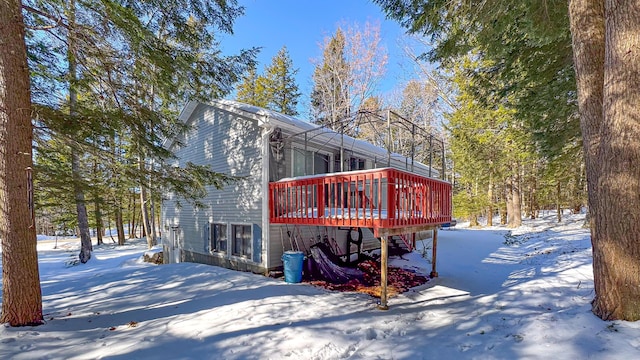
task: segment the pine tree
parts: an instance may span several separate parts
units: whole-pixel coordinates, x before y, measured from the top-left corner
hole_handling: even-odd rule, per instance
[[[475,48],[488,65],[469,71],[468,81],[474,84],[476,100],[491,104],[508,104],[525,122],[523,127],[536,136],[537,146],[548,161],[563,157],[576,159],[582,145],[588,190],[590,221],[592,236],[595,295],[592,311],[605,320],[619,319],[633,321],[640,319],[640,276],[640,244],[637,240],[638,222],[626,220],[640,218],[640,206],[637,194],[640,164],[638,142],[628,140],[640,138],[637,123],[638,88],[640,81],[637,34],[640,9],[638,1],[623,2],[583,0],[565,2],[511,1],[460,2],[376,0],[385,10],[389,16],[398,20],[413,32],[434,36],[436,42],[430,57],[446,65]]]
[[[88,217],[84,208],[88,200],[84,192],[89,185],[86,180],[92,162],[84,161],[85,155],[95,149],[100,150],[93,153],[105,163],[113,160],[109,144],[95,145],[107,138],[131,142],[131,151],[138,155],[144,171],[128,169],[120,175],[137,180],[138,186],[147,187],[150,182],[175,188],[177,192],[197,184],[176,184],[175,177],[167,180],[169,170],[165,168],[150,168],[149,157],[160,163],[173,155],[161,146],[164,139],[172,139],[184,130],[184,124],[178,123],[177,114],[185,100],[216,98],[228,94],[245,69],[254,63],[256,49],[244,50],[233,56],[221,56],[215,38],[215,31],[230,32],[234,21],[243,11],[236,1],[218,2],[192,1],[185,4],[170,1],[122,3],[115,1],[69,3],[37,3],[27,6],[27,21],[35,29],[47,29],[44,33],[31,32],[28,38],[32,56],[35,110],[37,110],[38,126],[49,130],[48,135],[66,140],[72,155],[72,175],[83,245],[80,258],[84,262],[90,258],[91,244],[88,238]],[[228,177],[205,169],[192,167],[193,175],[178,177],[184,181],[201,180],[200,184],[225,182]],[[83,14],[75,19],[74,13]],[[193,198],[191,194],[184,194],[189,199]]]
[[[268,105],[268,100],[266,92],[265,79],[257,74],[255,66],[251,66],[243,77],[237,88],[236,100],[247,104],[266,108]]]
[[[347,62],[345,52],[345,38],[343,32],[339,27],[335,34],[329,39],[324,48],[322,61],[314,68],[313,79],[314,84],[311,96],[311,104],[313,121],[318,124],[324,125],[336,131],[343,131],[343,123],[347,121],[350,114],[351,99],[349,93],[349,65]]]
[[[472,84],[468,82],[467,72],[483,64],[470,60],[475,56],[468,56],[456,68],[453,79],[458,88],[457,107],[448,117],[448,126],[450,133],[450,145],[456,173],[457,195],[454,199],[454,208],[458,216],[474,219],[480,216],[486,211],[487,216],[493,213],[495,201],[494,192],[501,193],[501,202],[506,209],[507,222],[510,227],[518,227],[521,221],[521,207],[519,203],[521,185],[520,174],[532,155],[525,150],[532,147],[531,141],[522,127],[518,124],[517,111],[502,104],[487,105],[476,99]]]
[[[43,323],[42,298],[37,257],[32,178],[32,135],[29,74],[27,63],[27,52],[25,44],[25,29],[20,1],[11,0],[3,2],[0,12],[0,97],[0,237],[2,244],[2,312],[0,316],[0,323],[8,323],[12,326],[38,325]]]
[[[264,78],[264,86],[268,102],[267,106],[271,109],[287,115],[297,115],[298,113],[296,108],[300,94],[295,79],[298,69],[293,69],[293,63],[286,47],[284,45],[274,57],[270,65],[266,67]]]
[[[402,2],[394,0],[375,0],[390,18],[396,19],[412,33],[423,35],[433,35],[433,45],[428,53],[419,56],[441,64],[446,69],[451,69],[461,58],[473,51],[488,64],[468,71],[467,76],[478,101],[489,103],[500,102],[517,111],[545,157],[555,157],[566,151],[579,152],[580,127],[576,115],[576,88],[571,57],[571,46],[566,3],[560,2],[519,1],[487,1],[477,4],[472,2],[456,4],[441,1],[417,0]]]
[[[71,156],[69,147],[62,139],[47,137],[46,134],[41,133],[42,129],[36,129],[34,138],[35,142],[34,165],[34,197],[36,205],[36,216],[46,213],[51,214],[51,221],[54,229],[59,230],[73,229],[77,227],[77,216],[74,216],[76,210],[73,194],[73,184],[68,180],[71,167]]]

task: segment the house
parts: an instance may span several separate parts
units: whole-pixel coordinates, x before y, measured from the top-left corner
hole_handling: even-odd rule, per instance
[[[241,177],[238,181],[220,190],[210,188],[203,201],[208,207],[195,208],[170,193],[164,194],[162,221],[165,233],[163,244],[167,261],[172,262],[196,262],[265,274],[282,266],[281,254],[290,249],[306,251],[317,241],[327,242],[338,255],[350,254],[363,248],[386,247],[387,236],[395,236],[411,247],[414,234],[451,221],[451,185],[437,178],[439,171],[386,150],[301,120],[272,111],[227,100],[214,100],[208,103],[190,102],[180,114],[180,119],[193,128],[179,141],[186,146],[174,149],[180,166],[190,162],[197,164],[209,164],[214,171]]]

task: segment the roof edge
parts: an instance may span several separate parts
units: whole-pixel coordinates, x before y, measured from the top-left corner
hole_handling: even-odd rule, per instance
[[[292,130],[300,130],[301,133],[315,129],[324,132],[324,136],[329,137],[328,143],[333,143],[337,140],[331,138],[338,134],[334,131],[330,130],[309,122],[271,110],[231,100],[221,99],[212,99],[205,102],[201,102],[193,100],[189,101],[179,115],[179,119],[184,122],[188,121],[191,116],[199,104],[211,106],[231,113],[250,118],[258,122],[258,125],[262,127],[283,127]],[[346,141],[350,144],[352,148],[357,148],[361,151],[379,153],[384,152],[387,157],[389,153],[384,149],[363,140],[344,135]],[[401,154],[391,153],[391,157],[397,159],[409,159]],[[429,166],[418,161],[413,164],[426,170]],[[432,167],[431,169],[438,177],[440,172]]]

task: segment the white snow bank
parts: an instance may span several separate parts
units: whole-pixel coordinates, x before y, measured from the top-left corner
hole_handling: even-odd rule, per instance
[[[439,232],[437,267],[440,276],[421,287],[389,299],[389,311],[376,310],[376,299],[362,294],[332,292],[302,284],[286,284],[281,280],[204,265],[184,263],[159,266],[136,262],[147,249],[143,239],[121,247],[109,245],[97,246],[89,264],[65,267],[68,258],[77,256],[77,248],[54,249],[48,244],[38,244],[46,325],[21,328],[0,327],[0,358],[5,359],[159,359],[447,359],[633,359],[640,354],[640,323],[604,322],[590,312],[593,288],[589,234],[579,216],[566,217],[560,225],[550,216],[540,220],[526,221],[522,228],[512,231],[498,226],[482,230],[460,229]],[[415,253],[400,259],[391,259],[391,264],[431,270],[428,260]]]

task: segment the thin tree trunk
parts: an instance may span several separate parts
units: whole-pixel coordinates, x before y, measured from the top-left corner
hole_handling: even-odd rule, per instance
[[[513,212],[512,223],[509,224],[510,227],[517,227],[521,226],[522,222],[522,212],[521,195],[520,186],[521,188],[520,179],[520,165],[516,163],[516,169],[511,189],[512,191],[512,202],[513,200],[512,209]]]
[[[487,195],[488,199],[487,218],[487,226],[493,226],[493,210],[494,212],[493,203],[493,186],[492,175],[490,174],[489,178],[489,182]]]
[[[502,200],[500,203],[499,209],[500,215],[500,224],[502,225],[506,225],[507,223],[508,218],[507,217],[507,204],[506,200]]]
[[[129,234],[129,238],[131,239],[136,238],[136,211],[137,207],[136,202],[136,197],[135,193],[131,193],[129,197],[129,206],[131,217],[130,221]]]
[[[36,246],[35,220],[33,210],[33,190],[31,178],[32,160],[32,137],[30,89],[24,26],[20,1],[9,0],[4,2],[0,14],[0,95],[0,236],[2,243],[2,312],[0,316],[0,323],[8,323],[12,326],[39,325],[43,323],[41,291]]]
[[[150,207],[150,220],[151,236],[153,240],[153,246],[157,245],[157,239],[155,223],[155,204],[153,194],[153,192],[150,187],[149,195]]]
[[[111,226],[111,219],[110,215],[108,215],[107,220],[107,226],[109,230],[109,236],[112,242],[115,243],[117,243],[116,242],[113,237],[113,234]]]
[[[150,226],[152,242],[149,247],[157,245],[157,240],[155,226],[155,206],[153,194],[153,190],[151,182],[151,179],[149,179],[149,192],[150,214]],[[151,84],[151,89],[150,94],[149,105],[152,111],[156,110],[154,105],[155,105],[154,101],[155,97],[155,88],[153,84]],[[153,172],[153,158],[150,167]],[[151,133],[153,134],[154,130],[151,126]]]
[[[470,226],[473,227],[478,227],[479,225],[478,216],[477,214],[473,214],[471,217],[470,222]]]
[[[123,219],[122,213],[122,209],[120,203],[121,202],[118,202],[115,207],[114,214],[117,232],[118,241],[118,245],[124,245],[125,243],[125,237]]]
[[[74,195],[76,206],[78,225],[81,241],[81,249],[79,255],[79,259],[82,263],[86,263],[91,258],[92,246],[84,195],[84,191],[81,184],[82,180],[81,176],[80,163],[79,157],[76,150],[72,149],[71,152],[72,167]]]
[[[82,178],[80,160],[80,156],[76,148],[72,143],[71,147],[71,160],[74,197],[76,206],[78,226],[81,240],[81,249],[79,255],[79,259],[81,263],[85,263],[91,258],[92,246],[87,213],[85,201],[84,190],[82,186]],[[69,112],[73,122],[78,121],[77,117],[77,72],[76,65],[77,61],[75,52],[76,48],[75,19],[75,0],[70,0],[68,6],[68,21],[69,25],[67,54],[69,77]]]
[[[96,197],[95,206],[95,210],[94,214],[96,222],[96,232],[97,242],[98,246],[103,244],[102,232],[103,228],[102,219],[101,206],[100,208],[101,199],[98,197]]]
[[[530,206],[529,202],[530,198],[526,196],[524,196],[524,192],[520,191],[521,197],[520,195],[521,203],[520,201],[521,215],[525,217],[531,216],[530,215],[529,211],[530,207]],[[519,184],[523,186],[525,185]]]
[[[562,220],[562,216],[561,197],[561,185],[559,181],[557,182],[556,193],[556,204],[557,220],[559,224]]]
[[[129,215],[129,219],[128,217],[127,224],[129,233],[128,235],[129,239],[133,239],[132,226],[132,216],[133,218],[131,200],[132,196],[128,193],[127,200],[127,212]]]
[[[147,201],[147,196],[146,187],[143,180],[140,187],[141,189],[140,195],[141,207],[142,223],[145,235],[147,239],[147,244],[149,248],[154,247],[154,240],[151,235],[150,225],[148,212]],[[144,158],[141,154],[139,160],[139,169],[142,177],[145,171]]]
[[[513,207],[514,203],[513,198],[513,179],[511,175],[507,180],[506,189],[506,213],[507,217],[506,222],[509,227],[511,227],[513,223],[514,219],[514,211]]]
[[[531,189],[529,193],[529,203],[530,219],[537,219],[537,212],[538,208],[537,203],[537,181],[536,177],[537,171],[537,167],[535,163],[534,163],[533,167],[531,183]]]
[[[96,223],[96,231],[97,245],[103,245],[102,232],[103,225],[102,222],[102,218],[101,209],[100,205],[102,201],[100,194],[96,191],[93,192],[94,202],[94,215]],[[98,164],[96,160],[94,160],[93,165],[93,176],[96,177],[97,175]]]

